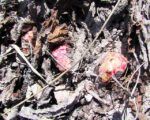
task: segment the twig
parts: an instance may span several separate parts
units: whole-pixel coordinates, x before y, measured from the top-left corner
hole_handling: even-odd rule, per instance
[[[49,81],[49,85],[47,85],[41,89],[41,90],[37,92],[37,94],[33,95],[28,98],[24,100],[18,104],[11,108],[9,109],[12,109],[21,105],[30,99],[41,92],[50,85],[57,81],[64,75],[69,71],[77,64],[81,61],[79,60],[81,60],[85,57],[83,56],[87,56],[86,55],[93,45],[98,38],[99,36],[102,32],[108,22],[116,9],[118,6],[121,0],[118,0],[118,1],[114,7],[112,11],[103,25],[100,30],[96,35],[96,36],[93,41],[89,46],[87,50],[84,52],[82,57],[75,63],[73,64],[75,65],[70,66],[72,67],[66,70],[58,76],[55,78],[50,82]]]
[[[145,63],[145,62],[141,64],[134,72],[130,78],[129,83],[128,81],[127,89],[129,89],[129,85],[131,82],[131,81],[136,73],[137,71],[138,73],[138,71]]]
[[[0,57],[4,57],[9,54],[12,50],[12,48],[8,48],[5,53],[1,54]]]
[[[101,98],[100,98],[98,94],[91,90],[88,90],[90,91],[86,91],[91,95],[97,100],[100,102],[101,102],[106,105],[110,105],[109,102],[108,102],[105,100]]]
[[[121,88],[128,93],[129,96],[130,94],[127,88],[126,88],[119,82],[115,76],[112,76],[112,79],[117,83],[118,83]]]
[[[138,77],[137,78],[136,83],[131,93],[131,97],[132,97],[134,93],[138,83],[139,83],[139,79],[141,72],[140,68],[145,64],[145,62],[140,65],[139,66],[134,72],[131,77],[128,83],[127,89],[129,89],[129,85],[130,83],[137,71],[139,71]],[[136,60],[139,65],[139,62],[135,53],[133,53]]]
[[[133,98],[133,102],[135,106],[136,112],[136,114],[134,119],[137,120],[139,112],[138,106],[135,98]]]
[[[124,108],[123,108],[121,116],[122,116],[122,120],[128,120],[128,115],[127,110],[129,102],[129,98],[127,96],[127,100],[126,98],[124,104],[125,102],[125,104]]]
[[[140,66],[138,76],[137,77],[136,82],[133,89],[132,88],[131,97],[132,97],[138,84],[139,82],[139,78],[141,73],[141,69],[140,68],[141,68]]]

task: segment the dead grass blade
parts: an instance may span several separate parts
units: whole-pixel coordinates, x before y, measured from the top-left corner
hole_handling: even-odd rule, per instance
[[[16,50],[16,51],[22,58],[31,69],[37,76],[39,76],[45,83],[46,81],[40,73],[33,67],[24,55],[23,53],[17,45],[13,44],[12,43],[11,47]]]

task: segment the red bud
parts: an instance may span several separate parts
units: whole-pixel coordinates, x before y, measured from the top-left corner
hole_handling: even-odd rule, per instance
[[[116,74],[118,72],[124,72],[127,66],[128,60],[127,62],[127,58],[122,55],[123,54],[113,52],[110,52],[106,53],[106,54],[103,59],[103,62],[99,68],[99,72],[101,79],[102,77],[102,82],[108,82],[112,76]]]
[[[61,71],[65,71],[65,70],[70,68],[71,66],[71,61],[69,57],[67,57],[67,53],[68,55],[67,50],[69,46],[65,44],[66,45],[63,45],[59,47],[53,51],[52,50],[52,54],[56,61],[56,67]]]

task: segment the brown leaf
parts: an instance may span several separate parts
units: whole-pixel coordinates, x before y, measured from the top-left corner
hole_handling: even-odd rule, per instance
[[[37,54],[35,55],[39,54],[39,53],[42,48],[41,41],[40,40],[36,40],[35,46],[34,49],[34,54]]]
[[[62,40],[58,38],[68,35],[66,34],[68,34],[68,30],[66,24],[63,24],[59,26],[56,26],[52,33],[51,32],[48,36],[48,42],[54,43],[55,42],[61,41]]]
[[[44,28],[51,27],[53,27],[59,24],[59,22],[57,18],[58,11],[57,10],[53,10],[52,8],[51,13],[51,17],[45,20],[42,25]]]
[[[34,49],[35,45],[35,41],[36,42],[35,38],[35,34],[37,31],[37,30],[34,26],[33,29],[29,31],[21,38],[22,50],[25,56],[29,56],[30,55],[30,51],[31,47],[30,49],[31,45]]]

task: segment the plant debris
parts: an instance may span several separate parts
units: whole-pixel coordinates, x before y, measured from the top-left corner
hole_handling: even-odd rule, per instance
[[[150,115],[150,65],[150,0],[60,0],[0,0],[0,120],[48,120],[52,119],[57,120],[129,120],[150,120]]]

